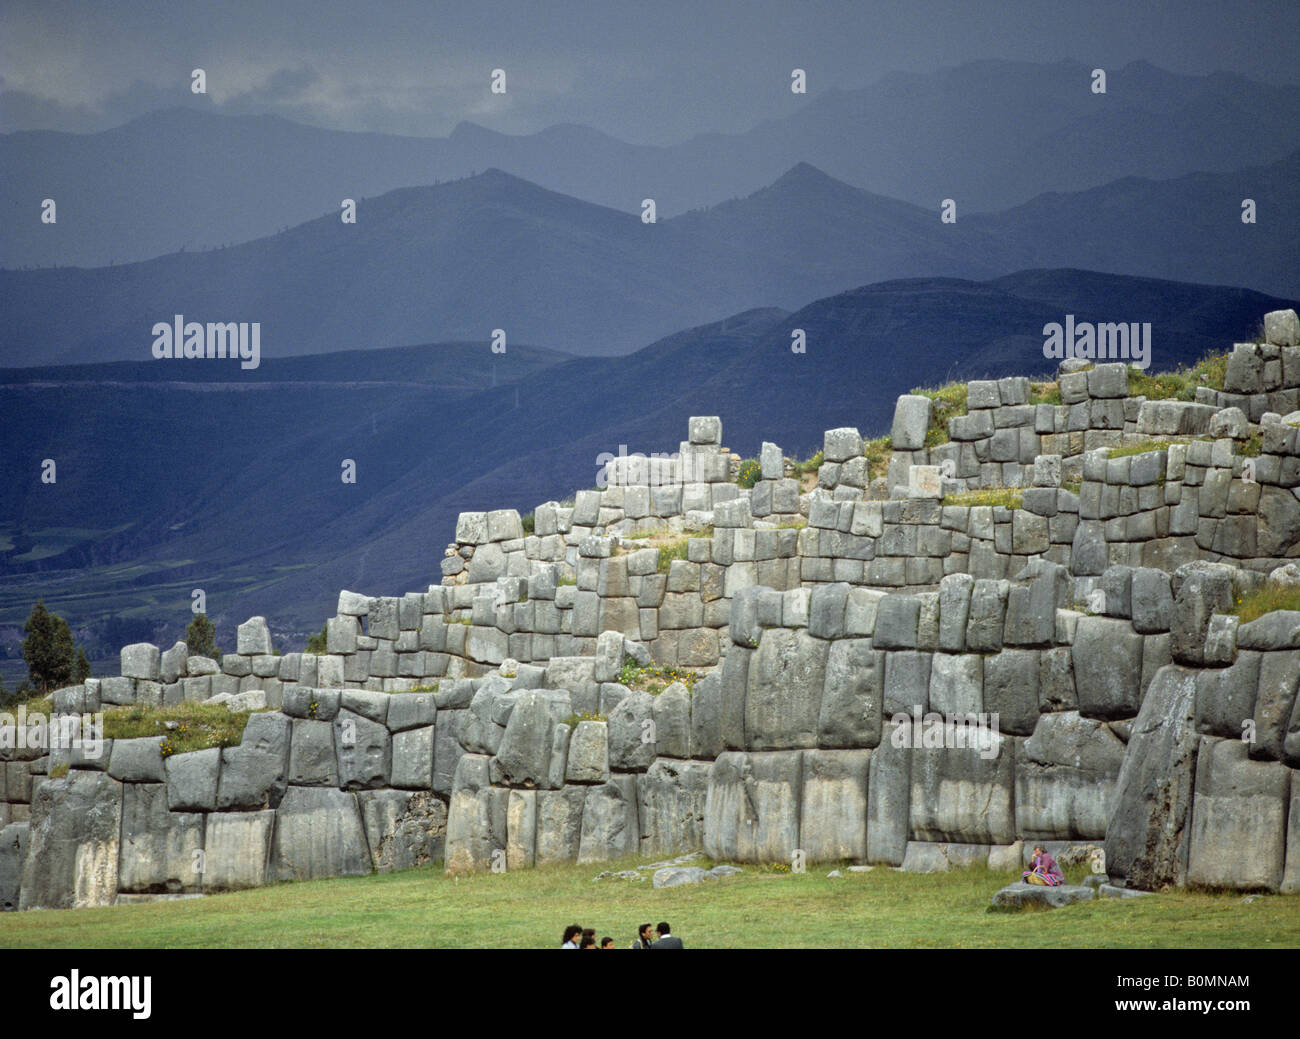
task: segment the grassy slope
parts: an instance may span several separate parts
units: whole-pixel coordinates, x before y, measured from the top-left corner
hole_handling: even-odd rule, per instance
[[[989,912],[990,895],[1012,877],[976,869],[933,875],[904,874],[884,867],[832,881],[824,864],[800,875],[751,868],[729,880],[656,891],[648,883],[591,879],[614,863],[449,878],[437,867],[395,874],[300,883],[185,901],[73,911],[0,915],[0,947],[468,947],[543,948],[557,946],[563,925],[574,921],[615,937],[618,949],[629,945],[636,924],[668,919],[689,947],[1071,947],[1300,947],[1300,896],[1267,896],[1242,904],[1240,893],[1172,893],[1141,899],[1080,904],[1056,911]]]

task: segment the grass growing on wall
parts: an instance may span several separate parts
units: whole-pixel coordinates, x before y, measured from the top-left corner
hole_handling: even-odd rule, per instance
[[[967,415],[967,394],[968,388],[966,383],[954,382],[935,388],[919,388],[911,390],[912,394],[928,397],[932,402],[931,417],[924,443],[925,448],[932,448],[948,442],[948,419]]]
[[[639,667],[632,657],[626,656],[619,677],[619,683],[634,691],[645,691],[657,696],[674,682],[681,682],[688,690],[692,689],[695,683],[706,675],[709,671],[697,671],[669,666],[657,666]]]
[[[1300,611],[1300,586],[1288,586],[1273,582],[1265,582],[1253,591],[1242,595],[1235,595],[1231,613],[1239,617],[1242,623],[1247,623],[1274,611]]]
[[[1242,903],[1240,893],[1173,892],[1139,899],[1090,901],[1051,911],[989,912],[992,894],[1017,876],[975,868],[935,874],[909,874],[878,866],[870,872],[829,879],[826,875],[836,864],[809,865],[806,873],[750,866],[733,878],[664,889],[612,878],[593,883],[595,874],[656,861],[660,857],[447,877],[437,865],[407,872],[286,884],[183,901],[90,909],[0,914],[0,947],[43,948],[351,948],[370,947],[557,948],[564,925],[575,922],[616,938],[616,948],[626,949],[639,922],[668,920],[688,948],[942,948],[1179,947],[1294,948],[1300,946],[1300,896],[1265,895],[1253,903]],[[1077,883],[1085,874],[1067,869],[1067,879]]]
[[[232,713],[222,704],[208,704],[187,702],[173,706],[157,707],[138,705],[106,710],[104,714],[104,739],[129,739],[164,735],[163,756],[210,748],[235,746],[240,743],[250,713]]]
[[[1194,401],[1196,388],[1200,386],[1222,391],[1229,352],[1207,354],[1189,368],[1181,366],[1170,371],[1154,373],[1130,366],[1129,375],[1129,396],[1143,396],[1150,400],[1178,400],[1188,402]]]
[[[944,498],[942,504],[946,506],[976,507],[987,506],[1015,509],[1022,508],[1022,488],[986,488],[949,495]]]

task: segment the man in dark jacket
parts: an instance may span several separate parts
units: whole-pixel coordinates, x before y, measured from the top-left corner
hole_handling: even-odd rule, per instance
[[[671,935],[670,927],[667,922],[661,922],[657,925],[656,930],[659,936],[658,940],[653,943],[651,949],[680,949],[684,948],[681,939]]]

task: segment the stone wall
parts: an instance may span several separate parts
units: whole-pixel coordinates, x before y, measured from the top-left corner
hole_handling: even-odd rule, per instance
[[[917,395],[898,400],[888,477],[872,479],[857,429],[827,430],[816,488],[802,490],[777,444],[763,443],[756,485],[738,488],[718,418],[694,417],[674,458],[616,457],[605,466],[601,488],[537,507],[530,533],[515,510],[461,514],[436,585],[395,598],[341,591],[323,654],[277,653],[263,617],[239,626],[236,649],[218,662],[142,643],[123,648],[120,673],[56,692],[56,713],[81,715],[116,705],[217,701],[253,713],[241,746],[163,758],[158,739],[121,741],[97,762],[78,749],[48,753],[0,746],[0,906],[68,905],[228,889],[272,880],[397,868],[443,857],[450,871],[694,850],[742,861],[848,858],[926,870],[977,861],[1014,869],[1027,841],[1105,845],[1113,878],[1140,887],[1178,884],[1295,890],[1299,886],[1300,614],[1279,612],[1242,626],[1228,611],[1270,572],[1294,581],[1300,541],[1300,321],[1289,311],[1266,316],[1269,342],[1235,347],[1223,391],[1200,388],[1195,403],[1133,398],[1124,364],[1061,363],[1061,405],[1031,403],[1028,379],[970,382],[966,415],[948,420],[949,443],[926,449],[932,401]],[[627,659],[696,672],[652,697],[618,682]],[[945,495],[990,486],[1017,489],[1008,506],[942,504]],[[668,565],[636,534],[680,538],[686,545]],[[969,719],[996,716],[996,731],[967,746]]]

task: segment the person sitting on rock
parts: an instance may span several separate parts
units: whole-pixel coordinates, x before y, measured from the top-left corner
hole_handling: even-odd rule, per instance
[[[1040,846],[1034,846],[1029,870],[1023,873],[1022,879],[1026,883],[1044,886],[1061,886],[1064,882],[1064,876],[1054,857],[1049,854]]]

